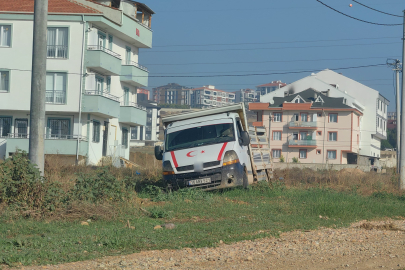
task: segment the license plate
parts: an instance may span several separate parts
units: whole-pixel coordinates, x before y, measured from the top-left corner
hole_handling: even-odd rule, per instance
[[[209,178],[204,178],[200,179],[191,180],[187,183],[190,185],[196,185],[200,184],[211,183],[211,179]]]

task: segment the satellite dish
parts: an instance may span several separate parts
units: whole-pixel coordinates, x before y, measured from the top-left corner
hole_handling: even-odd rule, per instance
[[[274,105],[274,100],[270,100],[270,104],[273,105]]]

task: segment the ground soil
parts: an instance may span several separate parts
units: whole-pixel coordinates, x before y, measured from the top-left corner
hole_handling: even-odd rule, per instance
[[[405,219],[369,222],[361,221],[353,224],[348,228],[333,229],[325,228],[309,231],[295,231],[282,234],[278,237],[265,238],[252,241],[246,241],[230,244],[225,244],[219,239],[219,246],[215,248],[208,248],[173,250],[147,251],[124,256],[106,257],[94,260],[50,266],[23,267],[19,269],[170,269],[302,269],[405,269]]]

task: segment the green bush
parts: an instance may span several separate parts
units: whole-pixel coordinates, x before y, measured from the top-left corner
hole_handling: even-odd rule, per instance
[[[292,160],[293,163],[299,163],[299,161],[297,157],[293,157]]]
[[[285,163],[285,159],[283,155],[280,155],[279,161],[283,163],[284,161]]]
[[[22,209],[30,209],[53,210],[60,204],[63,192],[58,184],[49,182],[41,176],[38,168],[29,161],[25,152],[16,152],[12,157],[7,159],[2,163],[0,163],[0,203],[4,203],[7,205],[12,205],[20,207]]]
[[[104,168],[97,169],[96,173],[79,173],[74,187],[71,191],[71,197],[74,199],[93,202],[110,201],[118,201],[122,200],[125,195],[125,181],[121,181],[116,178],[110,171],[108,167],[102,167]]]

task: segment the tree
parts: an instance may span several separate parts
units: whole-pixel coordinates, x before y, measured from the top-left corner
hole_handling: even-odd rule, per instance
[[[381,148],[382,150],[388,148],[397,148],[397,140],[396,129],[392,129],[394,130],[387,130],[387,139],[381,141]]]

